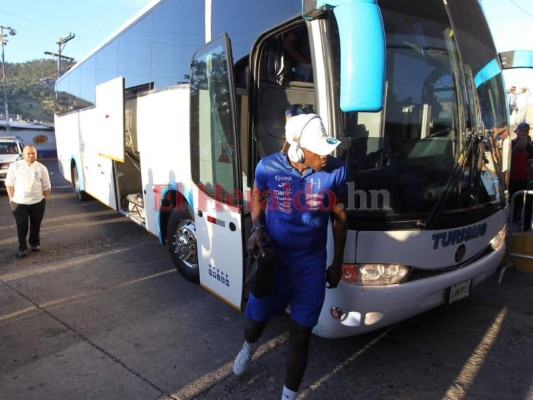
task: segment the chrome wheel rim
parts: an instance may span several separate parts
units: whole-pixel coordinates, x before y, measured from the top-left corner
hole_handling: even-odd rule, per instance
[[[190,220],[184,220],[179,224],[174,237],[174,251],[177,257],[187,268],[194,269],[198,269],[197,245],[197,241],[194,222]]]

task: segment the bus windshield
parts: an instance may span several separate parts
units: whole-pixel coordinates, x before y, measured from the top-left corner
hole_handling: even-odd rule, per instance
[[[341,136],[342,149],[336,154],[346,161],[352,196],[349,206],[349,212],[360,220],[371,219],[375,225],[376,221],[418,221],[433,222],[440,217],[475,208],[500,207],[503,201],[500,144],[493,134],[506,118],[477,118],[476,111],[465,106],[468,94],[461,89],[463,80],[469,86],[477,65],[460,65],[457,35],[451,24],[442,1],[432,1],[436,6],[429,7],[426,1],[414,1],[410,8],[403,3],[401,11],[395,1],[380,1],[386,36],[386,89],[384,107],[380,112],[355,112],[343,113],[343,123]],[[481,101],[485,98],[488,106],[478,105],[484,115],[495,115],[494,105],[490,98],[503,87],[500,74],[476,88]]]

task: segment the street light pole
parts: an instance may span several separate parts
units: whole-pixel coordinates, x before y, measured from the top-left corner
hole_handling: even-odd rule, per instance
[[[9,117],[7,95],[7,84],[5,62],[5,51],[4,49],[7,44],[8,40],[6,39],[9,35],[13,36],[16,35],[16,31],[12,28],[3,26],[0,25],[0,38],[2,50],[1,54],[2,60],[3,83],[4,95],[5,124],[6,133],[9,134]],[[4,35],[4,29],[5,29],[9,32]]]

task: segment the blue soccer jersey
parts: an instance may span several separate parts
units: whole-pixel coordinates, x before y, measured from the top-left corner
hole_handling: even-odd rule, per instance
[[[257,166],[255,174],[255,184],[261,192],[268,191],[268,197],[265,206],[265,220],[267,232],[274,243],[277,256],[280,262],[288,266],[301,267],[315,267],[324,268],[326,263],[326,256],[327,228],[332,208],[338,197],[346,193],[346,170],[343,163],[334,157],[328,156],[327,166],[321,172],[308,169],[302,174],[291,165],[286,155],[281,153],[276,153],[262,159]]]

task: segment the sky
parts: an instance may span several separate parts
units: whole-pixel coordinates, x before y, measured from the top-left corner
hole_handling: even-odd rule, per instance
[[[511,50],[533,50],[533,0],[481,0],[481,4],[489,24],[496,47],[499,52]],[[533,90],[533,69],[514,69],[504,71],[505,86],[509,87],[514,85],[518,88],[527,87]]]
[[[5,48],[5,61],[10,64],[44,58],[54,58],[43,53],[47,51],[57,53],[58,49],[57,43],[59,39],[68,37],[71,32],[75,37],[64,46],[62,54],[76,60],[80,60],[106,39],[140,10],[152,1],[150,0],[0,0],[0,26],[11,27],[16,30],[16,35],[7,37],[8,43]],[[4,34],[9,33],[4,28]]]
[[[66,44],[62,51],[63,55],[80,60],[149,3],[152,0],[0,0],[0,25],[15,28],[16,35],[7,37],[8,42],[5,48],[5,59],[7,63],[21,62],[50,57],[44,54],[45,51],[57,53],[58,49],[56,42],[72,33],[76,36]],[[533,50],[533,0],[480,0],[488,20],[498,51],[503,51],[515,49]],[[514,70],[505,73],[506,86],[526,86],[533,89],[533,70]]]

